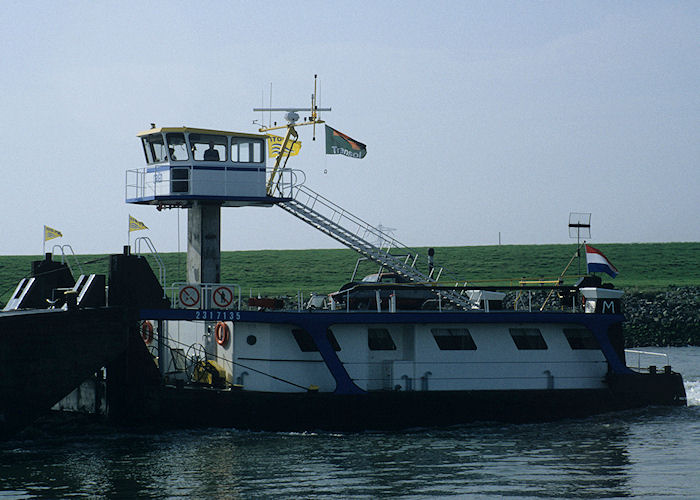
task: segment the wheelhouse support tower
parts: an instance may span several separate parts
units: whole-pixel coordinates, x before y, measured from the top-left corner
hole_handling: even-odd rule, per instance
[[[194,201],[192,207],[188,209],[188,234],[187,257],[187,282],[192,283],[220,283],[221,204],[216,203],[209,203],[201,201]]]
[[[266,184],[267,180],[265,135],[183,127],[154,128],[139,133],[147,164],[145,168],[127,171],[126,186],[126,201],[130,203],[170,208],[187,209],[187,248],[186,281],[192,284],[221,283],[221,207],[263,206],[270,207],[282,200],[267,195]]]

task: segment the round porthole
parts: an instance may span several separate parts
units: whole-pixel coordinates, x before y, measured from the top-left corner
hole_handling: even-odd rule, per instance
[[[249,335],[247,338],[247,343],[252,346],[253,345],[255,345],[257,341],[257,338],[253,335]]]

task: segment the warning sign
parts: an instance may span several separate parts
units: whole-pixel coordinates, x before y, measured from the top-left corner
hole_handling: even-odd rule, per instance
[[[212,301],[214,306],[218,308],[226,308],[230,307],[232,303],[234,298],[234,294],[233,290],[229,287],[225,286],[219,286],[213,290],[212,295]]]
[[[178,297],[181,305],[187,308],[199,308],[200,301],[201,297],[200,292],[198,287],[191,285],[187,285],[180,288]]]

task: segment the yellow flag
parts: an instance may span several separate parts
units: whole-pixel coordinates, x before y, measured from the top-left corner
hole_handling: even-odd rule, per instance
[[[281,136],[271,135],[267,135],[268,145],[268,155],[270,158],[274,158],[278,156],[282,148],[283,143],[285,138]],[[294,143],[291,139],[287,145],[287,151],[289,151],[290,145],[293,143],[291,147],[291,152],[290,156],[294,156],[298,154],[300,150],[301,146],[300,140]]]
[[[139,221],[133,217],[134,216],[129,215],[129,232],[148,229],[148,228],[143,222]]]
[[[63,236],[61,232],[48,226],[44,225],[44,241],[48,241],[52,239],[61,237]]]

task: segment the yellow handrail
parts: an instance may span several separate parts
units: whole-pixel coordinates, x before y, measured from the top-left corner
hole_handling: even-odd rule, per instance
[[[267,184],[267,188],[266,188],[268,196],[273,196],[275,189],[279,190],[279,181],[281,178],[281,171],[286,165],[286,163],[292,151],[292,145],[288,148],[286,147],[290,140],[290,136],[294,138],[292,144],[298,139],[298,134],[294,128],[294,125],[290,124],[286,126],[288,130],[274,166]],[[280,168],[280,164],[283,157],[285,157],[285,164]],[[279,177],[275,183],[275,178],[279,171]]]

